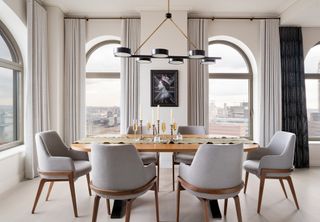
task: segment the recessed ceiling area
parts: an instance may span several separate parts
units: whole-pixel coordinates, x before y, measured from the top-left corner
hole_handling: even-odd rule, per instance
[[[282,24],[289,25],[320,26],[320,0],[232,0],[170,0],[171,8],[173,10],[186,10],[189,12],[189,16],[209,16],[248,17],[279,17],[283,20]],[[140,11],[149,10],[167,10],[167,0],[122,0],[120,1],[108,0],[42,0],[46,5],[59,7],[62,11],[68,15],[75,16],[100,17],[138,16]]]

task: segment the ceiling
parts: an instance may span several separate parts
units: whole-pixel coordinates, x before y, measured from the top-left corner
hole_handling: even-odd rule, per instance
[[[189,16],[206,16],[253,17],[253,16],[258,17],[285,16],[285,24],[312,26],[320,26],[320,0],[171,0],[171,10],[186,10],[189,12]],[[42,0],[47,5],[60,7],[67,15],[94,17],[108,17],[131,16],[139,16],[139,12],[145,10],[167,10],[167,0]],[[307,24],[312,23],[311,25]]]

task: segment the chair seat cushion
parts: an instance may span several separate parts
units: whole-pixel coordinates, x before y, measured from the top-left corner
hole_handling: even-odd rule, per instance
[[[243,164],[244,169],[248,172],[256,175],[259,176],[260,173],[259,170],[260,172],[259,167],[260,161],[258,160],[246,160]]]
[[[146,165],[152,163],[156,163],[157,161],[157,153],[153,152],[140,152],[140,157],[144,165]]]
[[[174,156],[174,162],[180,163],[184,163],[188,165],[190,165],[192,162],[195,154],[193,153],[175,153]]]
[[[91,170],[91,165],[89,161],[74,161],[75,171],[75,178],[77,178],[84,175],[88,174]]]

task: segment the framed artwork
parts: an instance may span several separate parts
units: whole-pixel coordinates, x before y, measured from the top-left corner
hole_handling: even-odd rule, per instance
[[[151,106],[153,107],[159,105],[163,107],[177,107],[178,105],[178,70],[151,70]]]

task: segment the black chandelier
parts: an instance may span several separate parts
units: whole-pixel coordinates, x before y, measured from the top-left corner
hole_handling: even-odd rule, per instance
[[[205,56],[205,50],[196,48],[197,47],[183,31],[173,20],[170,11],[170,0],[168,0],[168,12],[166,13],[165,18],[158,26],[142,43],[135,51],[132,55],[131,53],[131,49],[127,47],[120,47],[114,48],[114,56],[119,57],[132,58],[136,58],[137,63],[146,64],[151,63],[151,59],[169,59],[169,64],[179,65],[184,63],[184,59],[194,59],[201,60],[201,64],[207,65],[214,64],[217,59],[221,59],[221,57],[209,57]],[[194,49],[190,50],[188,56],[177,56],[169,55],[169,49],[159,48],[152,49],[151,55],[142,55],[136,54],[142,47],[159,29],[168,19],[187,40],[191,44]]]

